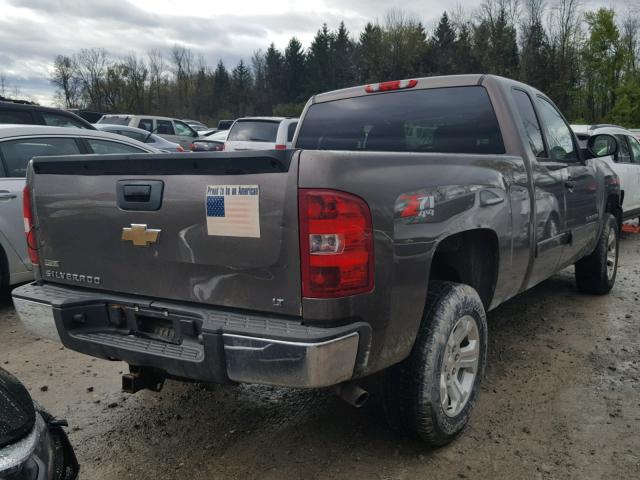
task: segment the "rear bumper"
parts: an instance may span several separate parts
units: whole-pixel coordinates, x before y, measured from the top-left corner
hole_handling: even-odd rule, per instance
[[[38,336],[58,340],[70,349],[101,358],[125,361],[131,365],[158,368],[173,377],[206,382],[226,383],[230,382],[253,383],[310,388],[331,386],[351,379],[366,364],[370,342],[370,326],[362,322],[334,328],[307,327],[295,319],[202,307],[58,286],[29,284],[15,289],[12,294],[17,313],[26,327]]]

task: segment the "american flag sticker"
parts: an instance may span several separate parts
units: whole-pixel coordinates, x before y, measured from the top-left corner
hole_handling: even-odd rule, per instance
[[[208,185],[206,192],[206,218],[208,235],[213,236],[246,237],[260,238],[259,191],[259,185]]]

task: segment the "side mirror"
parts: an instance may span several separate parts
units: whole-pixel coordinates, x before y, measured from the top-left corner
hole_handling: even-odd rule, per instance
[[[598,134],[590,137],[587,142],[587,150],[592,158],[596,158],[616,155],[618,151],[618,145],[616,139],[612,135],[606,134]]]

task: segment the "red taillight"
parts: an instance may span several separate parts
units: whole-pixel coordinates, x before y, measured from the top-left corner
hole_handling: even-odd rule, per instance
[[[371,214],[368,205],[360,198],[354,195],[333,190],[299,189],[299,200],[300,243],[303,296],[309,298],[334,298],[369,292],[374,288],[374,264]]]
[[[365,91],[368,93],[372,93],[388,91],[411,88],[415,87],[418,82],[414,79],[409,80],[404,80],[390,81],[367,85],[365,87]]]
[[[219,151],[224,151],[225,149],[225,144],[223,143],[219,149]]]
[[[275,150],[284,150],[286,149],[286,145],[278,144],[275,145]]]
[[[29,186],[25,186],[23,190],[23,215],[25,232],[28,252],[31,262],[35,265],[39,264],[39,257],[37,249],[37,240],[35,236],[34,220]]]
[[[185,150],[181,145],[177,145],[177,149],[176,147],[177,152],[184,152]],[[190,147],[191,151],[192,150],[195,148],[193,144],[191,144]]]

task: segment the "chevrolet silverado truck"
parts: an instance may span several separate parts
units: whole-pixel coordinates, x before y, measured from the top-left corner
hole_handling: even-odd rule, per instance
[[[366,397],[359,380],[383,370],[385,412],[391,425],[436,446],[446,444],[462,431],[476,403],[488,353],[486,312],[573,264],[579,291],[595,294],[609,293],[616,276],[621,209],[618,177],[596,156],[615,154],[615,140],[607,135],[592,136],[583,151],[561,113],[543,93],[523,84],[495,76],[470,75],[385,82],[316,95],[306,104],[291,150],[192,154],[111,155],[33,158],[24,195],[25,230],[37,280],[13,291],[14,304],[24,324],[39,335],[59,339],[67,348],[99,358],[128,362],[131,372],[123,377],[124,390],[159,389],[165,377],[210,383],[253,383],[308,388],[330,387],[356,406]]]

